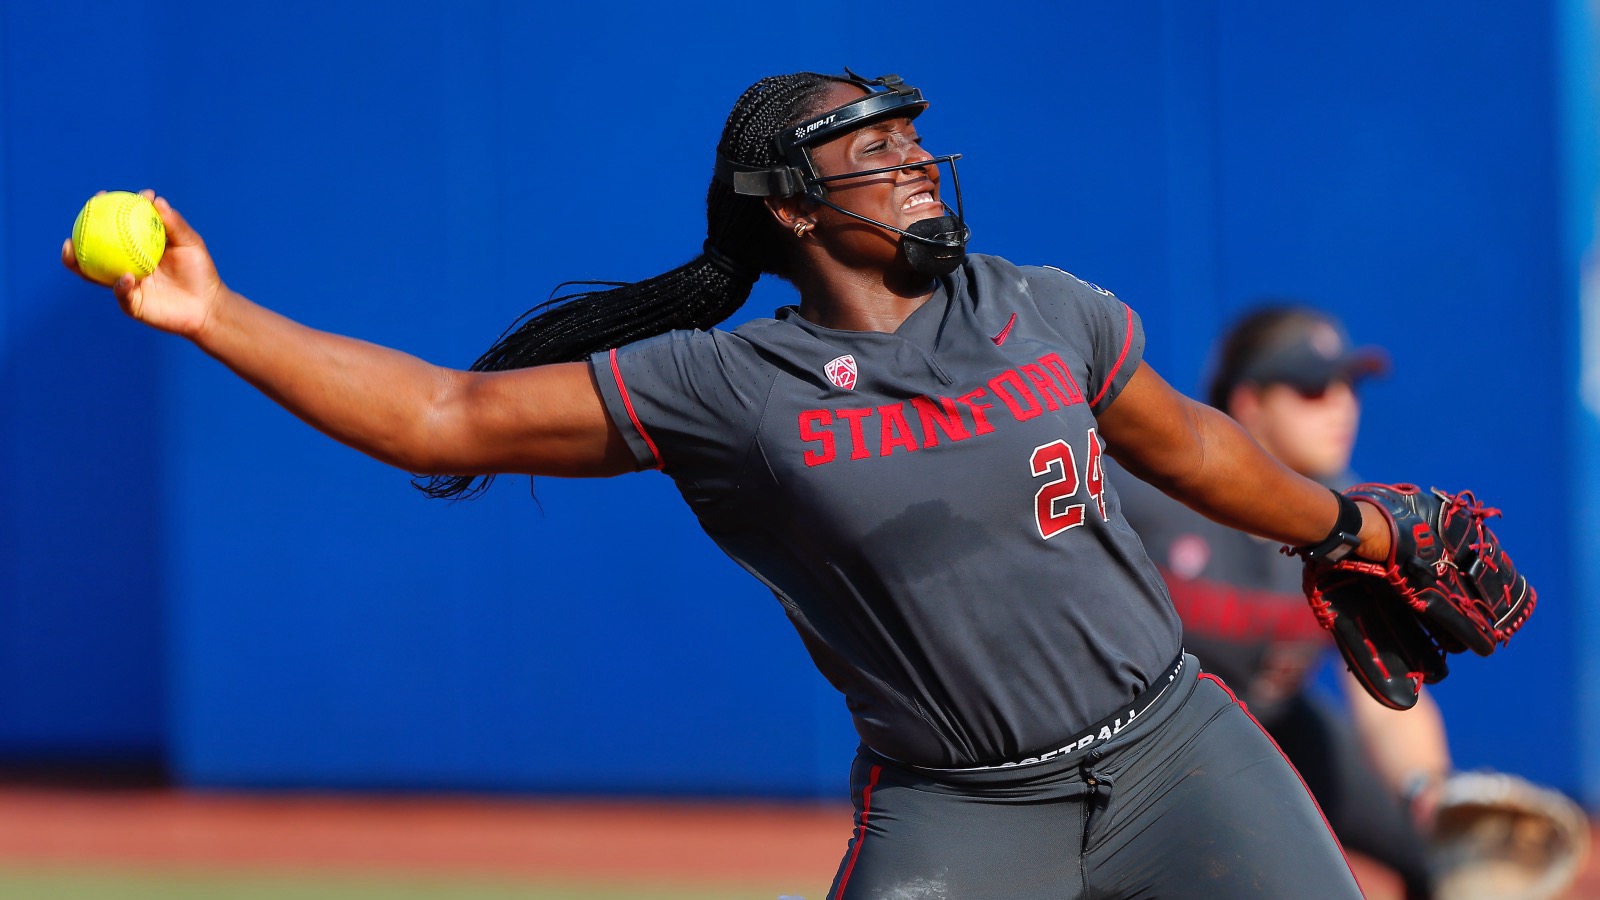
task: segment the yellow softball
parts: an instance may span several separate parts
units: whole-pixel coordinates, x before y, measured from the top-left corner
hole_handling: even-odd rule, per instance
[[[109,285],[124,273],[131,273],[141,279],[155,271],[167,244],[164,226],[155,206],[140,194],[113,190],[90,198],[78,215],[72,233],[74,251],[81,271],[95,281]]]

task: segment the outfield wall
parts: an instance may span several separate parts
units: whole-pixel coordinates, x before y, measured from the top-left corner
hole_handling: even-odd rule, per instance
[[[67,279],[53,261],[79,203],[96,189],[157,186],[201,228],[232,286],[300,320],[460,366],[562,279],[647,277],[698,252],[714,137],[741,88],[761,75],[806,68],[901,72],[935,102],[919,126],[936,152],[958,152],[976,250],[1062,267],[1115,291],[1144,315],[1151,365],[1191,392],[1222,322],[1253,296],[1298,295],[1340,312],[1359,340],[1390,343],[1395,375],[1369,390],[1357,466],[1366,476],[1475,488],[1507,511],[1502,534],[1542,593],[1541,611],[1495,660],[1461,659],[1439,691],[1460,765],[1505,767],[1578,793],[1597,767],[1591,672],[1577,653],[1600,635],[1591,601],[1600,532],[1584,504],[1600,468],[1592,414],[1580,403],[1580,265],[1592,239],[1592,16],[1584,2],[1345,4],[1316,11],[1193,0],[1007,12],[936,0],[880,16],[842,2],[764,9],[729,3],[718,16],[668,5],[539,7],[511,2],[232,5],[180,0],[119,5],[70,1],[0,6],[0,674],[0,757],[161,759],[184,784],[839,795],[853,741],[841,701],[811,669],[776,603],[705,540],[666,478],[653,473],[594,483],[508,479],[475,503],[428,502],[399,474],[315,434],[189,346],[126,322],[103,293]],[[791,302],[783,285],[763,283],[741,317]]]

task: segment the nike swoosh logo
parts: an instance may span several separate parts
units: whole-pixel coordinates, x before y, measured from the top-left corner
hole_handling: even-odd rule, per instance
[[[1016,321],[1017,315],[1013,313],[1005,327],[996,335],[990,338],[997,347],[1002,345],[1007,339]]]

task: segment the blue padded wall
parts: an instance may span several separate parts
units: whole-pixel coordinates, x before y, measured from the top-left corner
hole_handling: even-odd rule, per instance
[[[167,551],[163,499],[168,471],[165,415],[172,409],[161,357],[171,343],[122,319],[106,295],[66,276],[56,259],[80,205],[96,190],[158,179],[167,169],[153,121],[161,72],[147,50],[105,54],[109,47],[149,48],[155,37],[155,18],[147,7],[65,2],[48,7],[0,5],[0,498],[0,760],[148,764],[165,753],[167,700],[162,633]]]
[[[94,189],[157,186],[202,230],[231,286],[299,320],[461,366],[562,279],[633,279],[663,271],[698,252],[712,147],[730,104],[758,76],[797,69],[900,71],[935,101],[920,127],[935,152],[964,152],[961,174],[977,250],[1064,267],[1119,293],[1145,316],[1151,365],[1192,392],[1224,321],[1257,295],[1297,295],[1339,312],[1359,340],[1391,342],[1396,371],[1369,391],[1358,468],[1368,476],[1475,488],[1506,510],[1503,533],[1544,598],[1530,628],[1494,660],[1462,659],[1439,691],[1460,765],[1499,765],[1575,791],[1594,764],[1579,735],[1593,699],[1572,689],[1596,538],[1585,531],[1565,544],[1545,523],[1573,518],[1580,496],[1539,489],[1529,472],[1575,480],[1596,467],[1579,439],[1573,191],[1593,166],[1572,152],[1573,74],[1592,61],[1592,42],[1572,39],[1577,2],[1248,7],[1211,0],[987,11],[931,0],[907,24],[871,19],[843,1],[808,5],[815,21],[856,24],[800,30],[788,8],[494,3],[279,4],[251,10],[193,0],[148,0],[108,14],[93,3],[0,6],[0,416],[5,489],[0,523],[0,754],[160,755],[185,784],[841,796],[853,740],[841,701],[813,671],[774,601],[715,550],[659,473],[588,483],[507,478],[479,502],[427,502],[400,474],[314,433],[193,348],[125,321],[103,293],[66,279],[53,260],[77,207]],[[791,301],[783,285],[763,283],[741,318]]]

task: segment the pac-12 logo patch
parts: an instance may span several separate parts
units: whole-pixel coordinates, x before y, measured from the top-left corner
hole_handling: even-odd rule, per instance
[[[853,356],[848,354],[836,358],[826,364],[824,368],[827,376],[832,383],[841,388],[852,391],[856,384],[858,371],[857,364]]]

